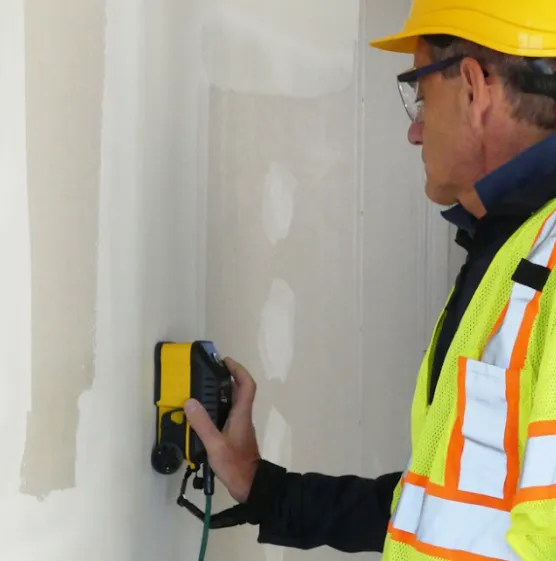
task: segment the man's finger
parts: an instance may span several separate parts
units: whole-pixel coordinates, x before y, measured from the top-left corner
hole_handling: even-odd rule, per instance
[[[184,411],[188,421],[193,429],[196,433],[209,453],[214,450],[223,443],[223,436],[212,421],[205,408],[195,399],[189,399],[184,406]]]
[[[224,361],[232,376],[235,382],[234,393],[234,405],[239,409],[243,409],[250,410],[254,402],[256,390],[256,383],[245,367],[227,356]]]

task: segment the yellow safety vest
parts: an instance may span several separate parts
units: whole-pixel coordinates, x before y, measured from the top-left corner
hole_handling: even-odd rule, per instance
[[[556,201],[551,201],[522,225],[499,251],[481,282],[468,307],[446,356],[432,405],[428,400],[432,354],[444,314],[439,319],[419,373],[412,409],[412,457],[394,494],[391,518],[382,561],[452,560],[457,561],[556,561],[556,274],[549,274],[556,263]]]

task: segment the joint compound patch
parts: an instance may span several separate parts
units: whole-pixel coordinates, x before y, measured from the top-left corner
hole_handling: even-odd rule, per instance
[[[285,381],[289,373],[294,353],[295,321],[295,297],[293,291],[284,279],[275,279],[272,283],[267,300],[262,309],[258,334],[258,345],[259,351],[267,378]]]
[[[288,236],[293,216],[294,200],[294,196],[298,183],[297,179],[284,166],[275,163],[271,165],[270,169],[265,179],[262,201],[262,210],[263,226],[270,242],[274,245]]]

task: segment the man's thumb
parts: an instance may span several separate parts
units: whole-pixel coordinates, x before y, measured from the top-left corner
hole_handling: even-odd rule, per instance
[[[195,399],[190,399],[185,403],[184,410],[185,414],[189,423],[200,439],[207,450],[212,449],[223,437],[223,436],[214,424],[204,407]]]

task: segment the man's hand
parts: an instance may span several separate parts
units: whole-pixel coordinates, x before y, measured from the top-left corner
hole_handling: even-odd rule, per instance
[[[220,433],[205,410],[198,401],[191,399],[186,402],[184,410],[190,425],[197,434],[207,450],[209,463],[216,475],[225,486],[236,501],[243,503],[247,500],[256,471],[260,456],[252,419],[252,411],[256,390],[256,383],[244,366],[227,357],[224,361],[234,379],[233,405],[224,430]]]

